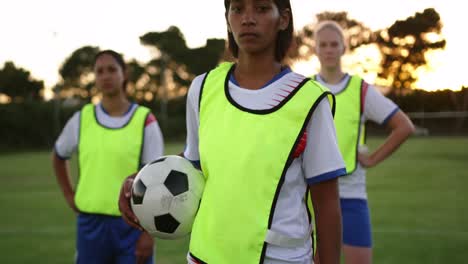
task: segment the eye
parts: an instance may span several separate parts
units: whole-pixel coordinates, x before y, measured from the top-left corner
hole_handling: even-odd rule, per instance
[[[117,70],[118,69],[114,66],[109,66],[108,69],[109,72],[112,73],[116,72]]]
[[[241,11],[241,10],[240,6],[235,5],[231,5],[230,10],[230,12],[235,13],[240,13]]]
[[[100,67],[95,70],[95,71],[97,75],[101,75],[103,71],[104,70]]]
[[[270,8],[270,6],[266,5],[258,5],[260,6],[256,6],[258,7],[256,8],[258,12],[263,13],[267,12]]]

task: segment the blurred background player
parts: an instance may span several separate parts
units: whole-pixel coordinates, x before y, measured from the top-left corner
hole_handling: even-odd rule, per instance
[[[162,134],[156,119],[149,109],[130,102],[126,95],[126,65],[121,55],[110,49],[98,53],[95,58],[94,70],[96,85],[102,95],[102,100],[98,105],[87,104],[68,121],[56,142],[53,154],[53,167],[60,187],[70,208],[77,213],[77,250],[76,263],[96,264],[109,263],[153,263],[153,238],[146,233],[127,225],[121,218],[117,203],[120,187],[125,177],[134,172],[147,163],[163,155],[164,146]],[[75,151],[78,155],[79,171],[78,181],[74,189],[70,179],[68,160]]]
[[[379,92],[374,86],[367,83],[358,76],[352,76],[342,71],[341,64],[341,59],[346,50],[345,39],[342,29],[335,21],[323,21],[317,25],[314,32],[316,53],[320,62],[320,73],[314,76],[315,80],[324,85],[336,96],[336,105],[335,122],[337,134],[338,144],[346,164],[347,175],[339,178],[339,190],[342,213],[343,233],[343,251],[346,264],[369,264],[372,260],[372,249],[371,228],[366,189],[366,168],[373,167],[387,158],[414,132],[414,127],[407,115],[400,110],[398,106]],[[368,152],[365,146],[365,136],[364,123],[369,120],[388,128],[390,132],[383,143],[374,152]]]

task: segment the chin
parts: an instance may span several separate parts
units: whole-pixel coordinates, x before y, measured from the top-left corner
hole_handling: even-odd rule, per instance
[[[334,61],[333,63],[325,63],[322,65],[326,68],[330,69],[334,69],[338,67],[338,63],[337,65]]]
[[[115,90],[106,90],[102,92],[103,96],[106,96],[111,97],[115,96],[119,94],[119,91]]]

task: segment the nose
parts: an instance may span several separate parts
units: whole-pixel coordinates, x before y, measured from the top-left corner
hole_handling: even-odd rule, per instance
[[[254,8],[246,8],[243,14],[242,19],[242,25],[254,25],[256,24],[256,20],[255,13],[253,9]]]
[[[109,75],[108,71],[103,71],[101,74],[101,79],[106,80],[108,80],[110,77],[110,73]]]

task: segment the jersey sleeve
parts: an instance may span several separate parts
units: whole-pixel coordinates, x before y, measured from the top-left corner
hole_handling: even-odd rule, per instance
[[[184,157],[189,160],[197,162],[200,160],[199,151],[198,144],[199,146],[199,136],[198,132],[199,126],[199,102],[201,86],[206,74],[203,74],[196,77],[192,82],[188,92],[186,104],[186,127],[187,133],[186,144],[184,152]]]
[[[365,120],[370,120],[377,123],[382,125],[386,123],[400,108],[392,101],[379,92],[373,85],[369,85],[366,93],[364,99],[364,110],[363,115]]]
[[[164,142],[162,133],[159,125],[156,119],[151,112],[147,117],[145,122],[144,135],[144,140],[142,150],[141,165],[144,165],[150,162],[155,160],[164,154]]]
[[[336,137],[336,132],[330,105],[328,100],[324,99],[319,103],[310,120],[307,126],[307,140],[302,159],[302,165],[307,183],[310,185],[329,180],[346,174],[345,165],[337,144]]]
[[[55,143],[54,148],[55,153],[60,159],[64,160],[68,160],[77,149],[78,145],[79,136],[80,118],[80,112],[76,112],[67,122],[61,133]]]

